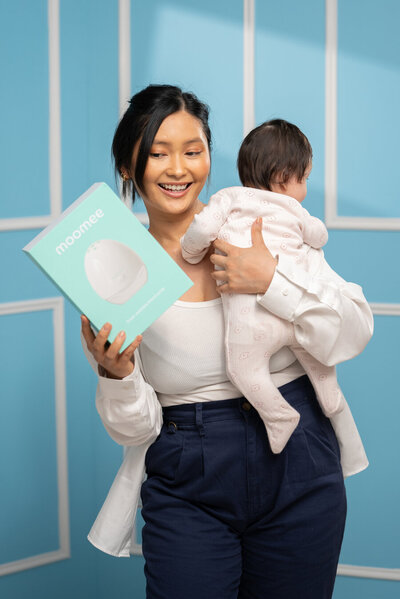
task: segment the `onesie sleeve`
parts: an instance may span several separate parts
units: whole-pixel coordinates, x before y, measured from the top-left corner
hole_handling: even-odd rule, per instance
[[[185,260],[191,264],[195,264],[201,261],[207,252],[210,245],[217,237],[220,229],[228,217],[230,201],[228,194],[223,189],[210,198],[209,203],[204,207],[200,213],[196,214],[191,224],[184,235],[181,239],[181,244],[182,254]]]
[[[346,281],[331,269],[325,260],[323,251],[310,248],[307,256],[308,262],[308,270],[301,268],[290,256],[280,255],[274,276],[266,293],[257,297],[259,304],[277,316],[294,324],[296,341],[318,360],[327,366],[331,366],[352,358],[360,353],[365,347],[373,333],[373,315],[359,285]]]
[[[328,232],[326,227],[324,223],[319,219],[314,216],[310,215],[308,211],[303,208],[303,219],[302,225],[303,241],[314,248],[318,249],[322,247],[327,243],[328,239]]]
[[[126,446],[137,446],[155,440],[161,430],[162,422],[162,409],[154,390],[144,379],[140,369],[140,359],[138,350],[135,351],[135,364],[133,372],[121,380],[111,379],[98,375],[98,365],[89,351],[84,336],[80,335],[84,352],[93,369],[98,376],[98,382],[96,394],[96,407],[104,426],[111,438],[119,444]]]

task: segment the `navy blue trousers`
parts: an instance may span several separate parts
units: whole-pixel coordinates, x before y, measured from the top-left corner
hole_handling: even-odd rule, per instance
[[[346,497],[337,441],[329,420],[321,412],[309,379],[305,376],[279,388],[284,397],[301,415],[300,423],[281,454],[272,454],[264,425],[257,412],[244,398],[168,407],[164,409],[164,424],[160,434],[146,454],[147,479],[142,486],[142,514],[145,522],[142,538],[148,599],[329,599],[332,595],[346,517]]]

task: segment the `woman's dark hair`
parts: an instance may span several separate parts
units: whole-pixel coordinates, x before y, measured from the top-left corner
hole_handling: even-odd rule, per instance
[[[287,183],[294,175],[300,183],[312,161],[312,148],[307,138],[297,126],[281,119],[274,119],[266,122],[252,130],[244,139],[239,151],[237,165],[241,182],[244,186],[269,190],[272,183]]]
[[[211,150],[211,132],[208,124],[209,110],[207,105],[199,101],[197,97],[191,93],[184,92],[178,87],[170,85],[149,85],[131,98],[129,107],[121,119],[115,132],[112,145],[112,152],[114,160],[116,176],[121,176],[123,168],[131,172],[132,155],[135,144],[141,139],[133,175],[133,179],[123,180],[122,193],[125,198],[131,191],[133,202],[136,194],[143,190],[143,178],[149,154],[156,134],[161,124],[165,118],[174,113],[183,110],[200,120],[205,135],[207,139],[209,150]]]

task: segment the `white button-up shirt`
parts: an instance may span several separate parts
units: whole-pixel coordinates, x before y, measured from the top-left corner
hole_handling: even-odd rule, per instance
[[[274,276],[266,294],[258,296],[258,302],[272,313],[293,323],[297,342],[318,360],[327,365],[334,365],[358,355],[368,343],[373,331],[373,320],[371,311],[360,286],[345,281],[331,269],[324,259],[323,251],[310,248],[308,256],[308,271],[303,270],[288,256],[280,256]],[[144,462],[147,449],[159,434],[162,424],[162,409],[156,393],[143,377],[139,352],[135,351],[135,370],[121,381],[99,377],[96,397],[96,406],[107,431],[116,442],[128,447],[125,457],[101,510],[88,536],[89,541],[99,549],[115,556],[128,556],[132,540],[132,533],[142,482],[145,476]],[[358,432],[347,403],[343,411],[330,419],[340,445],[342,470],[345,477],[355,474],[366,468],[368,461]],[[94,370],[98,371],[97,365],[82,339],[84,351]],[[166,340],[169,354],[173,360],[173,345]]]

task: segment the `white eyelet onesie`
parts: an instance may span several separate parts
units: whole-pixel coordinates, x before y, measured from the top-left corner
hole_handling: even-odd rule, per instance
[[[291,349],[311,380],[319,403],[325,415],[329,417],[340,412],[344,406],[344,398],[338,385],[334,366],[325,366],[304,349],[295,339],[293,324],[268,312],[258,304],[256,295],[223,293],[222,297],[225,326],[225,344],[227,373],[234,384],[258,411],[265,425],[272,452],[280,454],[298,423],[300,415],[283,397],[272,381],[269,368],[269,362],[272,355],[286,345]],[[318,219],[310,215],[296,199],[269,191],[243,187],[232,187],[221,190],[211,197],[207,206],[197,215],[181,240],[182,256],[192,264],[197,263],[203,258],[213,240],[218,238],[240,247],[252,246],[251,226],[257,217],[263,217],[262,233],[265,243],[272,254],[277,257],[283,254],[293,257],[307,271],[307,256],[310,246],[316,249],[320,248],[327,242],[328,234],[325,225]]]

